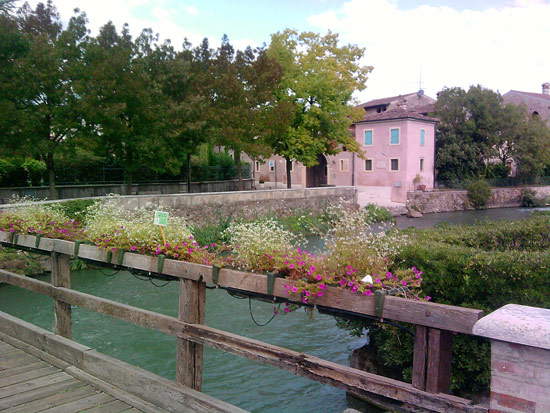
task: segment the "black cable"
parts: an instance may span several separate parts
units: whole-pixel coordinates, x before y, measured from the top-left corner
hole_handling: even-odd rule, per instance
[[[252,311],[251,302],[252,301],[251,297],[248,297],[249,301],[249,310],[252,321],[258,326],[262,327],[268,325],[275,317],[278,313],[280,309],[281,304],[279,303],[278,307],[276,308],[274,303],[273,308],[273,314],[269,320],[264,323],[259,323],[255,318]]]

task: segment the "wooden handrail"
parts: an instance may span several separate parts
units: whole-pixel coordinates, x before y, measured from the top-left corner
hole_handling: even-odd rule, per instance
[[[71,333],[71,305],[78,306],[172,335],[177,337],[176,380],[181,384],[200,390],[202,379],[202,346],[207,345],[264,363],[271,364],[309,378],[338,387],[357,395],[374,393],[435,411],[448,412],[460,411],[486,412],[485,407],[473,406],[470,401],[447,394],[450,378],[452,332],[471,334],[473,325],[483,314],[481,310],[471,309],[391,296],[386,297],[382,314],[383,318],[417,325],[415,344],[412,385],[330,362],[308,355],[204,326],[205,285],[212,282],[212,266],[166,259],[160,273],[180,280],[180,305],[179,318],[170,317],[76,291],[70,289],[69,257],[74,256],[100,264],[154,273],[158,272],[158,258],[126,252],[122,257],[92,245],[82,244],[75,249],[75,242],[45,238],[38,239],[31,235],[20,235],[14,239],[10,233],[0,231],[0,244],[10,247],[52,254],[52,284],[0,270],[0,282],[4,282],[52,297],[55,301],[55,332],[69,338]],[[284,286],[288,281],[276,278],[271,295],[267,295],[268,280],[266,275],[224,268],[219,271],[216,283],[219,287],[258,297],[291,301]],[[334,287],[328,287],[326,296],[316,298],[315,303],[325,310],[343,312],[359,317],[380,316],[375,309],[375,298],[359,295]]]
[[[472,334],[473,325],[483,316],[484,311],[480,310],[391,296],[387,296],[384,302],[383,318],[459,333]],[[376,316],[374,297],[363,296],[335,287],[327,287],[327,293],[322,297],[316,297],[314,303],[320,306],[341,310],[358,315]],[[251,293],[267,295],[267,275],[240,271],[222,267],[219,274],[218,287],[229,288]],[[23,247],[41,252],[56,252],[68,255],[74,255],[74,242],[55,239],[42,238],[38,247],[36,247],[36,236],[20,235],[16,244],[11,243],[11,234],[0,231],[0,243],[11,248]],[[182,279],[212,283],[212,267],[204,265],[169,259],[165,259],[162,274]],[[157,257],[125,252],[121,266],[126,268],[157,273]],[[77,257],[102,263],[109,263],[107,251],[92,245],[81,244]],[[292,302],[284,286],[288,281],[278,278],[274,285],[273,296]],[[111,260],[116,263],[116,254]]]

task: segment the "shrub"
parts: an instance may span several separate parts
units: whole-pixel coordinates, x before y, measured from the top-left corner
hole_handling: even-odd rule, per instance
[[[473,181],[467,185],[468,197],[471,205],[476,209],[483,209],[486,205],[491,195],[491,191],[489,185],[485,180],[480,179]]]
[[[116,200],[108,200],[91,205],[86,212],[87,217],[85,230],[89,238],[97,245],[104,248],[116,248],[143,253],[157,253],[159,246],[163,246],[164,241],[168,244],[176,244],[193,238],[191,231],[183,217],[171,216],[167,226],[163,228],[164,240],[159,227],[153,224],[154,211],[145,209],[127,210],[117,205]]]
[[[394,222],[395,220],[393,216],[390,211],[386,208],[378,206],[374,204],[366,204],[365,209],[372,222]]]
[[[546,200],[542,197],[538,198],[535,190],[527,188],[523,188],[521,192],[521,205],[524,207],[541,207],[545,205]]]
[[[59,203],[51,204],[53,209],[57,209],[70,218],[76,220],[80,222],[84,222],[86,220],[86,216],[89,210],[88,208],[93,205],[99,201],[88,199],[78,199],[76,200],[64,201]]]
[[[529,219],[515,222],[500,222],[485,223],[473,226],[456,226],[418,231],[409,231],[410,241],[401,248],[395,262],[395,267],[404,268],[414,265],[426,273],[422,285],[423,293],[436,298],[438,303],[481,309],[487,313],[495,310],[510,302],[550,309],[550,278],[550,255],[549,251],[550,215],[538,214]],[[451,388],[456,394],[467,395],[487,390],[490,377],[490,346],[488,340],[466,335],[456,335],[453,341],[453,359]],[[378,361],[391,371],[395,372],[394,379],[410,380],[413,344],[408,334],[399,329],[386,326],[368,330],[371,341],[369,350]],[[357,333],[372,326],[372,322],[345,321],[339,324]]]

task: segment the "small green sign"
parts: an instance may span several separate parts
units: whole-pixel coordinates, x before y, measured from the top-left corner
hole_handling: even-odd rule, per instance
[[[166,226],[168,225],[168,221],[169,213],[167,212],[159,211],[155,211],[154,218],[154,223],[155,225]]]

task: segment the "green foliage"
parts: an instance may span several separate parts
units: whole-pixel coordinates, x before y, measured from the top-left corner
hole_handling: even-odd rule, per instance
[[[0,247],[0,268],[6,270],[29,276],[36,276],[44,273],[44,269],[39,261],[43,256],[13,249]]]
[[[524,188],[521,192],[521,205],[524,207],[541,207],[545,205],[546,199],[542,197],[537,197],[536,191],[528,188]]]
[[[272,113],[269,144],[275,153],[284,157],[287,161],[287,178],[290,178],[289,161],[296,160],[307,166],[316,165],[319,154],[334,154],[340,151],[342,145],[354,152],[360,152],[360,147],[349,132],[349,127],[353,121],[359,118],[360,112],[350,104],[354,91],[364,89],[367,75],[373,68],[359,65],[365,50],[353,45],[340,46],[337,34],[329,33],[323,36],[309,32],[300,33],[288,29],[273,35],[266,54],[281,65],[283,73],[277,92],[277,104]]]
[[[468,199],[471,205],[476,209],[483,209],[486,205],[491,195],[491,190],[487,182],[482,179],[471,181],[467,186],[467,191]]]
[[[88,199],[79,199],[77,200],[64,201],[58,203],[52,204],[52,208],[58,209],[60,211],[66,216],[71,219],[81,222],[85,222],[86,218],[91,206],[99,201]]]
[[[539,119],[533,118],[524,107],[503,104],[502,98],[499,94],[479,86],[470,86],[468,91],[458,88],[445,89],[439,93],[435,108],[435,115],[440,119],[436,132],[436,165],[439,180],[449,186],[468,179],[484,177],[489,178],[507,177],[509,162],[514,161],[518,167],[519,174],[523,176],[541,176],[544,172],[544,166],[550,164],[550,128]]]
[[[508,222],[499,221],[469,226],[450,226],[434,229],[409,231],[410,242],[401,249],[397,258],[397,266],[404,269],[414,264],[425,273],[421,290],[439,303],[481,309],[488,313],[510,303],[546,308],[550,308],[550,280],[547,276],[550,272],[550,214],[535,214],[530,218],[522,221]],[[457,394],[466,395],[488,390],[490,376],[490,346],[488,341],[473,336],[459,335],[453,338],[452,390]],[[370,328],[369,335],[373,344],[370,349],[375,354],[378,361],[395,373],[394,378],[409,379],[412,362],[412,343],[407,333],[387,326],[383,328]],[[341,324],[356,333],[360,332],[365,325],[356,322]]]
[[[377,223],[378,222],[393,222],[396,220],[391,213],[387,208],[381,207],[374,204],[368,204],[364,207],[367,213],[370,218],[371,222]]]

